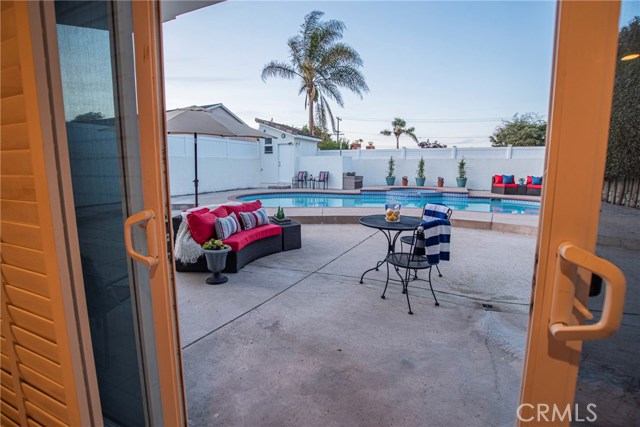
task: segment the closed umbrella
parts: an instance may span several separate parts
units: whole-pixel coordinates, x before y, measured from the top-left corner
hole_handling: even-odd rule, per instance
[[[203,108],[195,107],[174,110],[167,113],[167,132],[170,134],[194,134],[194,157],[195,175],[194,179],[195,199],[195,206],[198,206],[198,193],[197,140],[198,134],[203,134],[226,137],[245,137],[262,138],[265,136],[258,131],[235,119],[222,114],[219,112],[214,113]]]

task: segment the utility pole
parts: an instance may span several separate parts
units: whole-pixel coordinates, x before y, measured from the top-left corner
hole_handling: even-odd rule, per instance
[[[337,129],[336,134],[337,140],[339,147],[340,152],[340,156],[342,156],[342,145],[340,141],[340,123],[342,119],[340,117],[336,117],[337,119]]]

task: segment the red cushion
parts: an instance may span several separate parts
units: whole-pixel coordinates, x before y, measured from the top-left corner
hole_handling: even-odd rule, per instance
[[[190,210],[189,213],[198,214],[200,214],[211,211],[210,210],[210,209],[206,207],[204,207],[197,209],[193,208],[193,210]],[[187,212],[187,210],[186,209],[181,212]]]
[[[494,184],[502,184],[503,180],[503,176],[501,175],[495,175],[494,178]]]
[[[529,184],[528,183],[527,188],[536,189],[541,189],[542,187],[542,185],[537,185]]]
[[[187,220],[190,232],[194,240],[201,245],[211,238],[214,233],[215,218],[227,216],[227,212],[224,206],[221,206],[212,211],[206,208],[192,212],[187,215]]]
[[[526,183],[528,185],[532,183],[532,176],[527,176]]]
[[[252,212],[262,207],[262,204],[260,200],[255,201],[241,204],[242,205],[227,205],[226,208],[228,213],[235,213],[238,217],[240,212]]]
[[[274,224],[269,224],[252,229],[242,231],[231,236],[223,242],[229,245],[233,251],[237,251],[251,243],[260,239],[277,235],[282,234],[282,227]]]
[[[492,185],[496,187],[513,188],[517,188],[518,186],[518,184],[514,184],[516,183],[512,184],[494,184]]]

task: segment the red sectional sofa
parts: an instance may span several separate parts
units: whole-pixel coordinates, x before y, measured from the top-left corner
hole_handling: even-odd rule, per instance
[[[541,194],[542,184],[533,184],[533,177],[531,176],[527,176],[526,185],[527,191],[527,195],[534,196],[540,196]],[[542,182],[542,177],[538,177],[540,178],[540,182]]]
[[[504,175],[495,175],[492,177],[492,181],[491,192],[498,194],[517,195],[518,186],[513,175],[510,175],[511,179],[511,183],[504,184],[503,179]]]
[[[264,256],[282,251],[283,246],[282,239],[282,227],[274,224],[269,224],[248,230],[242,230],[225,239],[224,243],[229,245],[233,249],[227,256],[224,272],[235,273],[250,262]],[[177,272],[208,272],[206,258],[202,254],[195,263],[185,263],[176,259],[175,264]],[[260,207],[262,205],[254,206],[255,202],[234,206],[222,206],[208,212],[213,215],[224,216],[232,212],[249,212]],[[177,237],[177,233],[182,221],[182,215],[177,215],[172,218],[174,233],[174,242]],[[209,239],[203,235],[198,235],[198,229],[189,227],[195,241]],[[205,227],[207,219],[204,219]]]

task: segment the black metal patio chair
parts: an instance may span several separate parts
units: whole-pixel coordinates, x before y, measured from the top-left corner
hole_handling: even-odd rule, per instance
[[[440,219],[444,219],[449,220],[452,215],[452,210],[444,204],[436,203],[426,203],[423,208],[422,221],[430,221]],[[405,244],[409,245],[412,243],[414,236],[402,236],[400,239],[402,248]],[[443,277],[443,276],[437,263],[435,266],[438,272],[439,277]],[[415,272],[415,277],[417,277],[417,269]]]
[[[416,280],[428,281],[436,306],[440,306],[432,286],[431,275],[432,266],[437,264],[431,264],[426,254],[425,247],[424,226],[428,223],[424,222],[416,227],[411,237],[411,242],[409,246],[409,252],[393,252],[387,255],[386,259],[387,271],[387,278],[384,290],[380,298],[385,299],[386,292],[390,278],[390,270],[389,265],[391,265],[400,279],[402,290],[406,297],[409,310],[409,314],[413,314],[410,303],[408,288],[409,282]],[[417,277],[411,278],[411,270],[415,271],[420,270],[429,270],[428,279],[418,279]],[[404,269],[404,276],[401,272],[400,269]]]

